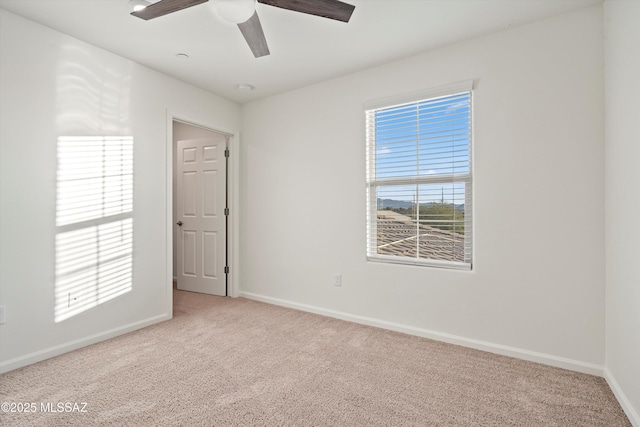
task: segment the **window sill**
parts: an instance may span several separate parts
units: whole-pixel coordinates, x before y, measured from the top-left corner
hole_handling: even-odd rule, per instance
[[[382,263],[406,265],[414,266],[439,268],[455,270],[470,271],[472,270],[472,263],[464,263],[447,261],[433,260],[418,260],[414,258],[391,256],[383,256],[377,255],[375,256],[367,256],[367,261],[371,262]]]

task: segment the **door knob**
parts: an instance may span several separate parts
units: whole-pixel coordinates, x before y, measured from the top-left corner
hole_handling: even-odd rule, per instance
[[[177,224],[178,226],[182,226],[183,224],[183,222],[182,221],[178,221]]]

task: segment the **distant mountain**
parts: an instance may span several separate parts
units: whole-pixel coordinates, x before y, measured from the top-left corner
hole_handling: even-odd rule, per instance
[[[377,198],[377,205],[379,209],[390,208],[392,209],[397,208],[402,208],[406,209],[414,207],[414,203],[409,201],[405,201],[389,199],[383,199]],[[464,204],[455,204],[454,207],[458,210],[464,210]],[[430,202],[426,203],[421,203],[421,206],[429,206],[435,204],[434,202]]]
[[[377,201],[378,208],[410,208],[414,206],[414,203],[407,201],[402,201],[390,199],[382,199],[378,198]]]

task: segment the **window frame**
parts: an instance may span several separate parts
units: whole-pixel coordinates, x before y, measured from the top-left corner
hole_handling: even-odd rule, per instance
[[[370,101],[364,104],[366,153],[366,253],[367,261],[408,265],[433,267],[462,270],[472,270],[473,266],[473,133],[473,80],[434,88]],[[375,138],[375,123],[371,122],[377,111],[414,104],[445,97],[468,93],[469,99],[469,132],[468,155],[468,173],[457,173],[429,175],[398,176],[381,178],[376,176],[376,152],[377,142]],[[382,187],[415,185],[416,187],[427,184],[447,184],[454,185],[464,183],[465,187],[464,220],[465,227],[464,242],[464,262],[452,261],[429,258],[411,257],[396,255],[377,254],[378,200],[377,188]]]

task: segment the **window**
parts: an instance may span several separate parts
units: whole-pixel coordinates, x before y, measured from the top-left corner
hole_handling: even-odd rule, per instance
[[[471,115],[472,81],[421,93],[373,102],[365,105],[367,160],[367,254],[368,260],[464,269],[470,269],[472,261],[472,200]]]

